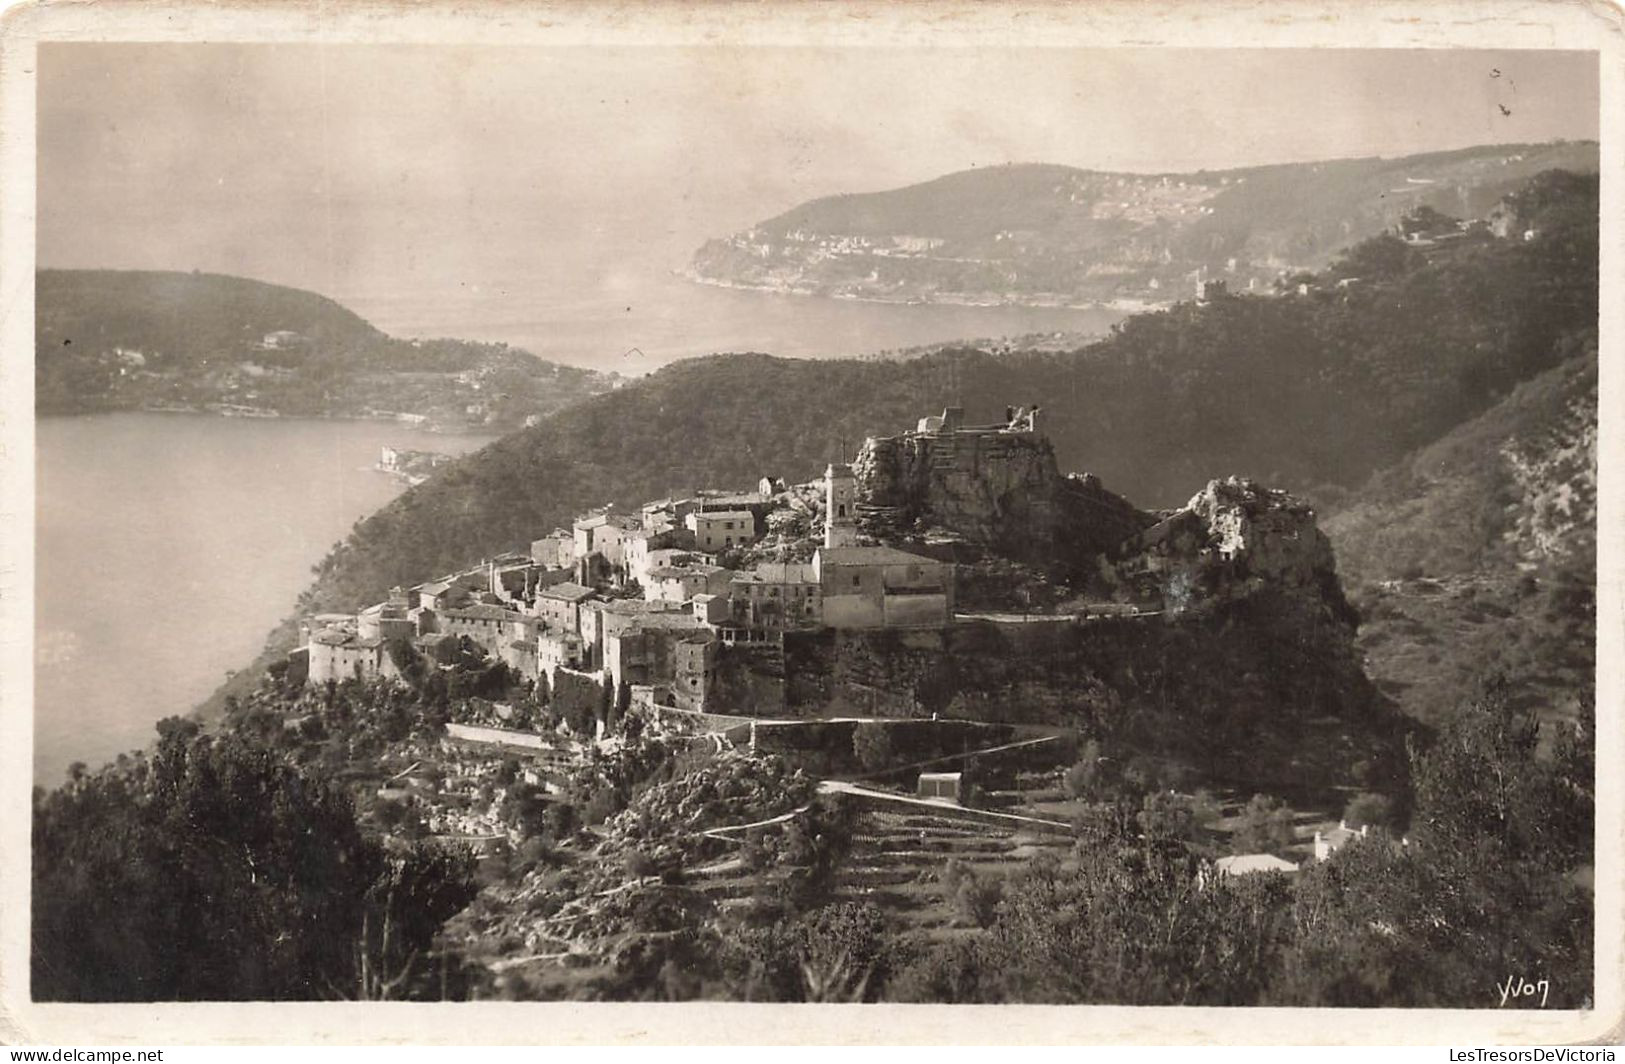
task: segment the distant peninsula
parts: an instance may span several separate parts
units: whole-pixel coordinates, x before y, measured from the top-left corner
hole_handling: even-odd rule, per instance
[[[391,337],[331,299],[306,291],[232,276],[181,272],[44,269],[36,274],[36,412],[43,416],[121,410],[193,412],[246,417],[333,417],[389,419],[443,431],[505,431],[531,424],[545,414],[616,386],[616,375],[550,363],[509,345],[446,339],[407,340]]]
[[[710,240],[697,250],[686,276],[710,285],[879,302],[1049,306],[1113,306],[1132,311],[1190,298],[1199,284],[1222,280],[1231,291],[1269,291],[1281,278],[1325,267],[1337,251],[1387,230],[1410,212],[1426,207],[1458,217],[1481,216],[1508,193],[1544,169],[1596,172],[1599,152],[1595,142],[1559,142],[1539,145],[1493,145],[1390,159],[1359,158],[1180,174],[1110,173],[1037,163],[968,170],[900,189],[815,199],[733,235]]]

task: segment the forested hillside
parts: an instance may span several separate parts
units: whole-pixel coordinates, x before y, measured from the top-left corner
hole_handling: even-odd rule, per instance
[[[993,354],[971,350],[944,351],[910,362],[803,362],[758,355],[719,356],[674,365],[633,386],[581,403],[461,461],[365,521],[321,566],[307,605],[336,606],[374,599],[396,582],[416,580],[487,553],[526,542],[591,504],[640,502],[679,486],[752,484],[763,474],[810,480],[838,453],[850,455],[865,434],[896,432],[949,402],[966,406],[971,419],[995,417],[1007,403],[1037,403],[1063,469],[1088,470],[1144,508],[1180,505],[1210,478],[1237,472],[1335,505],[1376,472],[1502,401],[1522,382],[1584,353],[1596,318],[1596,178],[1555,172],[1539,176],[1504,208],[1533,239],[1497,238],[1481,228],[1450,244],[1421,250],[1389,235],[1359,245],[1288,295],[1228,297],[1131,318],[1106,339],[1075,351]]]
[[[357,416],[404,414],[447,427],[509,428],[611,386],[603,374],[549,363],[506,345],[440,339],[404,340],[390,337],[332,300],[307,291],[215,274],[100,270],[40,270],[36,276],[36,410],[43,415],[126,409],[213,410],[250,415]]]

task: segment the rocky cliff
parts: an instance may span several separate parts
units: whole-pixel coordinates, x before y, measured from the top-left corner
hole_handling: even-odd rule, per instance
[[[1331,543],[1318,527],[1313,509],[1284,491],[1266,488],[1247,478],[1234,476],[1211,481],[1184,506],[1121,545],[1118,557],[1102,564],[1107,582],[1144,599],[1153,599],[1175,613],[1221,601],[1232,601],[1265,589],[1309,596],[1346,621],[1354,619],[1338,583]]]
[[[1068,570],[1078,569],[1156,520],[1105,488],[1092,475],[1061,475],[1050,441],[1037,433],[991,430],[906,433],[895,437],[869,437],[853,464],[861,526],[875,537],[919,536],[955,539],[1018,560]]]
[[[795,717],[841,716],[940,717],[1067,727],[1107,739],[1117,750],[1178,764],[1211,782],[1244,780],[1252,787],[1402,789],[1404,737],[1409,727],[1364,675],[1350,625],[1323,608],[1316,597],[1267,588],[1247,597],[1184,613],[1066,620],[965,622],[943,631],[827,630],[793,633],[785,639],[785,714]]]

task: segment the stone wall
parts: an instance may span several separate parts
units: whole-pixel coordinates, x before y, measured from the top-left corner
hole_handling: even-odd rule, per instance
[[[447,723],[446,728],[447,737],[466,742],[511,746],[537,750],[552,750],[558,744],[555,740],[537,733],[453,723]]]
[[[748,716],[782,716],[786,711],[784,652],[778,643],[769,644],[724,646],[720,648],[707,693],[705,709],[714,713],[736,713]]]
[[[567,720],[588,716],[597,719],[602,708],[604,687],[602,679],[596,674],[580,672],[562,667],[554,670],[551,679],[549,707]]]

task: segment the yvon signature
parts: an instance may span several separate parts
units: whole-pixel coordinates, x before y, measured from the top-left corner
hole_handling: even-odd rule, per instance
[[[1534,1005],[1533,997],[1539,994],[1539,1007],[1545,1008],[1549,996],[1550,980],[1544,977],[1535,982],[1522,977],[1509,975],[1504,983],[1495,984],[1500,994],[1500,1007],[1506,1007],[1510,1001],[1515,1005],[1527,1007]]]

